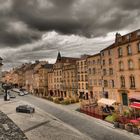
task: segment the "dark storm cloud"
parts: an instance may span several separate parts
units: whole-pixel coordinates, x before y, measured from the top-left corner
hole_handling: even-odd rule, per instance
[[[104,39],[104,37],[108,37],[108,33],[112,32],[121,31],[131,31],[139,28],[140,19],[138,18],[140,15],[139,6],[140,8],[140,0],[76,0],[0,0],[0,46],[2,49],[0,53],[5,57],[6,61],[12,63],[16,61],[22,62],[36,58],[40,59],[45,57],[46,53],[50,57],[47,51],[51,51],[51,57],[54,58],[54,53],[58,50],[62,50],[70,54],[76,55],[83,52],[83,50],[88,53],[89,52],[96,51],[104,46],[105,48],[106,43],[100,44],[101,40],[98,40],[97,43],[92,40],[99,38]],[[45,34],[48,34],[45,41],[42,39]],[[52,36],[51,32],[55,32]],[[82,41],[82,40],[87,41],[87,43]],[[77,40],[74,39],[78,36]],[[91,38],[91,43],[89,43]],[[17,53],[20,55],[15,55]]]
[[[66,34],[74,34],[83,35],[89,37],[92,35],[97,36],[105,35],[109,32],[123,29],[135,22],[136,16],[139,17],[139,11],[140,4],[139,0],[116,0],[118,1],[111,0],[107,0],[103,1],[99,0],[4,0],[0,0],[1,4],[0,11],[0,32],[1,30],[0,37],[0,44],[6,44],[12,46],[21,44],[30,43],[34,40],[41,38],[41,33],[48,31],[54,30],[61,33]],[[9,32],[7,31],[8,27],[7,23],[14,20],[21,21],[28,26],[29,30],[25,32],[16,33],[18,31]],[[1,8],[4,4],[5,8]],[[137,13],[134,15],[131,13]]]
[[[132,16],[131,15],[132,12],[136,12],[136,11],[140,5],[140,4],[139,0],[131,1],[133,0],[116,0],[118,1],[110,0],[103,1],[91,0],[37,0],[29,0],[31,1],[25,0],[20,1],[18,0],[14,0],[13,7],[13,11],[16,16],[21,20],[25,22],[26,24],[32,28],[42,31],[48,31],[55,30],[61,33],[68,34],[76,34],[83,35],[89,37],[93,34],[95,36],[104,35],[110,31],[119,30],[126,27],[126,26],[130,24],[134,21],[136,17]],[[126,19],[126,22],[122,21]]]

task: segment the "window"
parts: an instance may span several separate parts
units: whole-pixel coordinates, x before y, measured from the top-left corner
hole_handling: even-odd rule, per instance
[[[102,84],[102,80],[100,78],[98,82],[99,86],[103,85]]]
[[[97,80],[95,78],[94,83],[94,85],[97,85]]]
[[[80,83],[78,85],[80,90]]]
[[[119,69],[120,71],[124,70],[124,65],[122,61],[120,61],[119,64]]]
[[[111,87],[114,88],[115,87],[114,80],[111,80]]]
[[[135,78],[132,74],[130,77],[130,88],[135,88]]]
[[[88,79],[87,75],[85,75],[85,81],[89,80]]]
[[[132,36],[130,34],[125,37],[127,38],[125,39],[130,40],[130,36]]]
[[[108,87],[108,81],[106,80],[104,80],[104,87]]]
[[[81,75],[81,81],[84,81],[84,77],[85,76]]]
[[[125,86],[125,77],[123,76],[121,76],[120,79],[121,88],[124,88]]]
[[[128,66],[129,70],[132,70],[134,66],[133,65],[133,61],[131,60],[128,61]]]
[[[80,81],[80,75],[78,75],[78,81]]]
[[[122,49],[123,48],[118,48],[118,57],[122,57],[123,54]]]
[[[99,60],[98,58],[97,63],[100,64],[100,59]]]
[[[138,52],[140,52],[140,41],[137,45],[138,48]]]
[[[82,83],[82,89],[84,89],[84,83]]]
[[[108,50],[108,55],[111,55],[111,50]]]
[[[110,57],[109,59],[109,65],[113,64],[112,63],[112,59]]]
[[[113,75],[113,69],[111,68],[109,68],[109,75]]]
[[[138,59],[138,66],[140,70],[140,59]]]
[[[89,84],[91,87],[92,83],[92,79],[89,79]]]
[[[91,74],[91,69],[89,69],[89,74]]]
[[[97,69],[93,68],[93,74],[96,74],[96,70]]]
[[[84,61],[84,65],[86,65],[86,61]]]
[[[127,47],[127,54],[130,55],[132,54],[131,46],[129,44]]]
[[[105,60],[103,60],[103,65],[105,65]]]
[[[93,60],[93,66],[95,64],[95,60]]]
[[[104,56],[104,52],[101,52],[101,55]]]
[[[104,92],[104,98],[108,98],[109,97],[108,92]]]
[[[88,89],[88,83],[86,83],[86,89]]]
[[[103,69],[103,75],[106,75],[107,74],[106,69]]]

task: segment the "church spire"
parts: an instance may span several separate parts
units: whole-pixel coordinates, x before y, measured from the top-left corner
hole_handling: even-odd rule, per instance
[[[57,61],[61,61],[61,56],[60,52],[58,52]]]

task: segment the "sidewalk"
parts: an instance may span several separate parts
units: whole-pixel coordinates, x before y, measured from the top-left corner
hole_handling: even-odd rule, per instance
[[[114,128],[114,125],[110,123],[100,119],[95,118],[86,114],[82,113],[78,111],[75,110],[79,107],[80,107],[79,103],[68,105],[63,105],[54,103],[50,101],[46,100],[33,96],[34,98],[38,98],[37,99],[42,101],[43,102],[47,102],[47,103],[52,105],[53,106],[57,108],[61,108],[61,109],[71,113],[75,113],[74,114],[84,118],[86,120],[96,123],[101,126],[106,126],[106,129],[114,129],[114,131],[118,132],[127,136],[129,135],[134,139],[138,139],[140,140],[140,136],[138,135],[136,135],[132,133],[125,131],[127,130],[118,129]]]
[[[48,114],[42,110],[36,107],[35,108],[35,112],[36,113],[32,114],[16,113],[15,109],[18,105],[29,104],[28,102],[20,101],[16,99],[13,100],[8,102],[4,102],[3,100],[0,100],[0,110],[7,114],[9,118],[11,118],[21,129],[25,134],[29,140],[91,140],[89,139],[91,138],[87,137],[74,128],[67,125],[56,118],[55,117]]]
[[[8,118],[7,115],[0,111],[0,140],[28,140],[26,136],[24,134],[13,121]]]

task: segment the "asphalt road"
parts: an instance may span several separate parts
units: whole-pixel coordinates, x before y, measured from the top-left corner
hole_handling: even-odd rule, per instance
[[[68,110],[65,106],[63,107],[59,105],[55,104],[51,102],[31,95],[21,97],[17,96],[20,100],[26,101],[38,107],[48,113],[54,116],[59,119],[63,122],[69,125],[78,130],[87,136],[88,136],[93,140],[140,140],[140,136],[135,135],[131,133],[129,133],[124,130],[116,129],[111,127],[107,125],[103,122],[99,120],[82,114],[75,111]]]

